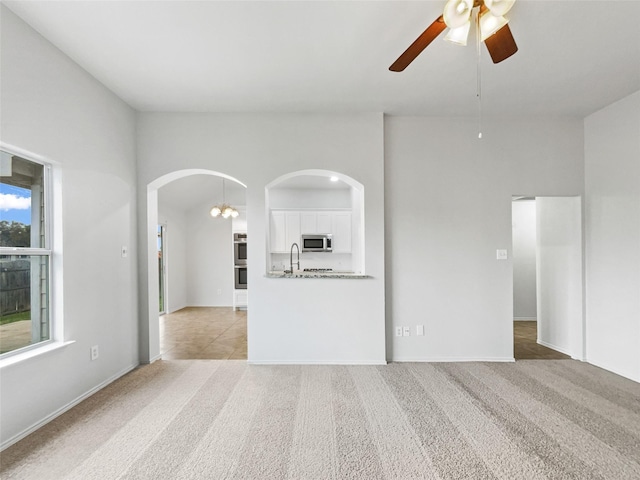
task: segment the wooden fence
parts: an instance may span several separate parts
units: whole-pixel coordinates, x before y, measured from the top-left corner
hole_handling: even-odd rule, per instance
[[[30,305],[31,295],[30,273],[31,265],[30,261],[25,259],[0,261],[0,316],[29,311],[31,307]]]

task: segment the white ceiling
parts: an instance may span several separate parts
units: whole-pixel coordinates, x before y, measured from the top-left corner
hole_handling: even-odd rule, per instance
[[[476,50],[473,44],[465,48],[453,46],[438,38],[403,73],[391,73],[387,68],[441,12],[445,1],[14,1],[3,1],[9,8],[133,107],[141,111],[283,112],[382,112],[395,115],[476,116]],[[481,58],[483,116],[584,116],[640,89],[640,0],[573,1],[518,0],[508,17],[520,52],[501,64],[493,65],[483,46]]]

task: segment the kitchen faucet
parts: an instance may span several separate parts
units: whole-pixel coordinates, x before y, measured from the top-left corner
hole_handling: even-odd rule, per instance
[[[295,246],[297,250],[297,269],[300,270],[300,252],[299,247],[297,243],[293,243],[290,250],[290,269],[289,271],[284,273],[289,273],[293,274],[293,247]]]

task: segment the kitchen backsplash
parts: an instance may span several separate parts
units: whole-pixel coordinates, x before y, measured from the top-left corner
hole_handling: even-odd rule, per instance
[[[342,272],[352,272],[352,254],[320,253],[309,253],[305,252],[300,254],[300,269],[311,268],[329,268],[335,271]],[[288,270],[290,267],[290,254],[271,253],[271,271],[279,271]],[[294,248],[293,258],[294,264],[297,260],[297,253]]]

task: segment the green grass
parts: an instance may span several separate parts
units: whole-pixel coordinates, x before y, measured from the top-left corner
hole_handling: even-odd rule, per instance
[[[25,311],[27,312],[23,312],[1,316],[0,317],[0,325],[2,325],[25,320],[30,320],[30,311]]]

